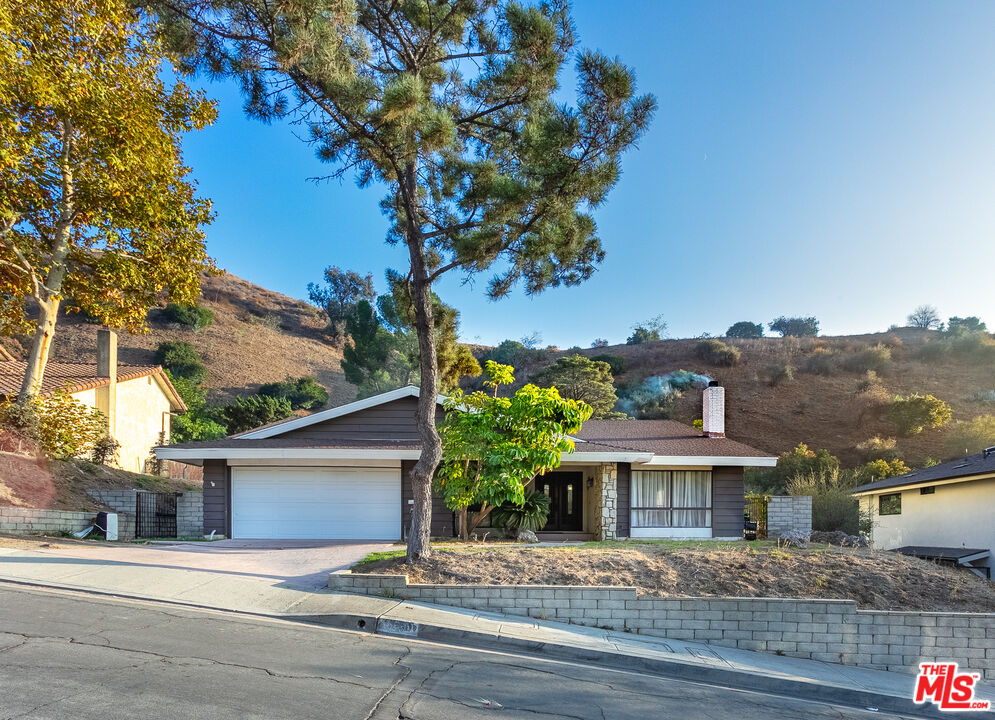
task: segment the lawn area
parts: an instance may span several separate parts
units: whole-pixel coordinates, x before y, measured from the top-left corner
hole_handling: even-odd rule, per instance
[[[404,548],[371,554],[352,568],[354,572],[407,574],[412,583],[469,584],[604,585],[635,586],[638,592],[649,596],[800,597],[855,600],[862,609],[995,612],[995,584],[961,570],[889,552],[815,545],[805,550],[777,548],[775,542],[671,541],[619,541],[560,546],[536,546],[433,543],[433,557],[414,566],[406,565]]]

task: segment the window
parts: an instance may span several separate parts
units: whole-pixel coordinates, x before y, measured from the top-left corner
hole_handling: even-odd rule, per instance
[[[928,487],[924,487],[920,488],[920,495],[926,495],[935,494],[935,486],[930,486]]]
[[[879,496],[879,515],[901,515],[901,493],[894,493]]]
[[[632,528],[711,528],[711,471],[634,471],[632,475],[631,494],[631,510]]]

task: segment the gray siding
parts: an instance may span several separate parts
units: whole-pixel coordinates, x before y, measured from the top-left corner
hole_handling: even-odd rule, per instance
[[[419,440],[415,418],[417,398],[408,397],[294,430],[279,435],[280,439],[337,440]],[[441,420],[443,416],[441,408],[437,411],[437,420]]]
[[[744,492],[744,472],[742,467],[713,468],[712,475],[712,524],[714,537],[741,537],[743,532],[744,512],[745,505]]]
[[[209,534],[213,531],[230,537],[230,471],[225,460],[204,460],[203,467],[204,482],[203,487],[203,517],[204,533]]]
[[[618,538],[630,537],[630,522],[631,518],[630,507],[631,463],[617,463],[617,510],[616,521],[617,525],[616,532]]]
[[[431,535],[435,537],[453,537],[455,533],[455,522],[454,513],[447,507],[439,494],[433,491],[432,502]],[[410,514],[412,506],[408,503],[413,497],[410,475],[411,470],[416,462],[412,460],[404,460],[402,464],[402,537],[406,538],[410,525]]]

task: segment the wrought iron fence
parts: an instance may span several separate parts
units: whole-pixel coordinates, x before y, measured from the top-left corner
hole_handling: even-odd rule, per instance
[[[177,493],[136,492],[136,527],[135,536],[139,538],[172,538],[177,536]]]
[[[756,523],[757,527],[756,531],[758,539],[767,539],[767,523],[769,495],[759,494],[748,494],[745,498],[744,518],[747,522]]]

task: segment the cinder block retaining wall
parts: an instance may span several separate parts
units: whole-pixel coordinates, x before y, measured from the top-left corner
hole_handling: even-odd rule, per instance
[[[203,491],[188,491],[180,494],[177,499],[177,537],[199,537],[203,535]],[[129,513],[134,514],[136,510],[136,495],[140,490],[87,490],[88,494],[95,499],[121,513]]]
[[[636,633],[756,651],[779,652],[791,656],[885,670],[915,672],[919,662],[952,661],[995,680],[995,614],[859,611],[853,601],[762,598],[684,598],[666,599],[638,597],[633,587],[557,586],[486,586],[407,584],[407,576],[340,573],[330,574],[330,589],[369,595],[389,596],[479,610],[630,631]]]
[[[772,496],[768,502],[767,519],[767,537],[775,540],[782,532],[794,532],[809,535],[812,531],[812,496]]]
[[[12,507],[0,507],[0,532],[15,534],[55,534],[63,531],[78,532],[94,524],[96,512],[67,511]],[[119,513],[118,522],[119,540],[126,541],[134,538],[134,516]]]

